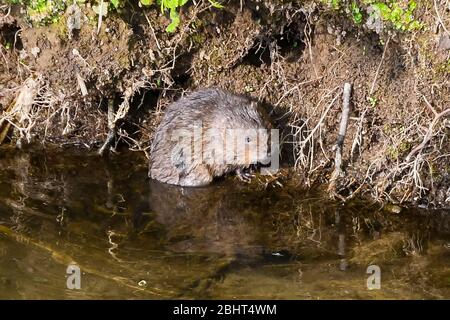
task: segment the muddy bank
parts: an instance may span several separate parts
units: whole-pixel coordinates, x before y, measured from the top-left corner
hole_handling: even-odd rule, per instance
[[[450,97],[449,41],[450,15],[444,1],[394,2],[403,12],[398,17],[376,2],[356,3],[358,10],[349,2],[343,1],[334,6],[324,2],[244,1],[227,1],[220,10],[207,1],[186,4],[181,10],[181,23],[176,32],[167,33],[169,18],[154,6],[141,8],[134,2],[118,11],[110,11],[99,27],[97,16],[90,4],[79,4],[76,10],[65,8],[58,21],[45,25],[33,22],[16,6],[2,5],[0,15],[1,63],[0,82],[0,138],[5,143],[22,144],[34,141],[94,149],[100,148],[108,136],[107,105],[113,105],[116,113],[114,120],[117,136],[112,147],[127,147],[147,155],[153,132],[167,105],[185,92],[208,86],[216,86],[257,98],[269,108],[283,134],[283,162],[299,186],[328,186],[333,166],[342,102],[342,89],[345,82],[352,84],[351,110],[343,152],[344,175],[339,179],[335,194],[343,200],[356,196],[429,207],[450,207],[449,115]],[[79,29],[70,24],[74,19],[80,22]]]

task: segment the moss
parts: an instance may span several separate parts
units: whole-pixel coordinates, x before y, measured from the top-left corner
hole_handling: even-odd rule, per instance
[[[443,177],[443,172],[441,172],[439,167],[438,167],[436,163],[435,164],[434,162],[429,164],[429,170],[430,176],[431,174],[435,181],[440,181]]]
[[[388,158],[393,159],[391,160],[396,160],[398,157],[398,153],[395,147],[394,147],[390,145],[389,145],[386,150]]]
[[[437,71],[444,74],[450,74],[450,58],[448,58],[445,62],[441,63],[437,68]]]
[[[192,41],[196,44],[201,44],[205,42],[206,41],[206,37],[205,35],[200,33],[195,33],[197,34],[193,34],[190,36]]]
[[[387,155],[390,159],[395,160],[399,159],[401,157],[407,153],[411,148],[411,144],[407,142],[404,141],[399,144],[400,145],[394,146],[388,146],[386,150],[387,151]]]
[[[341,8],[342,6],[342,1],[340,0],[324,0],[324,2],[325,2],[335,10],[337,10]]]
[[[342,1],[340,0],[321,0],[319,1],[335,10],[338,10],[342,8]]]
[[[367,99],[371,106],[373,108],[377,106],[378,100],[376,97],[371,96],[367,98]]]

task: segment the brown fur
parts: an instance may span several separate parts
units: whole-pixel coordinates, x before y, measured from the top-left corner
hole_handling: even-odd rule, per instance
[[[267,155],[246,149],[244,159],[236,159],[234,152],[216,147],[225,141],[227,129],[271,129],[270,121],[267,115],[258,104],[245,97],[232,94],[216,88],[210,88],[197,91],[188,95],[173,103],[167,108],[164,117],[155,134],[150,153],[149,177],[170,184],[186,186],[202,186],[211,183],[214,177],[218,177],[233,171],[245,168],[252,164],[267,160]],[[268,145],[268,135],[258,135],[257,139],[253,137],[241,137],[250,144],[262,143]],[[178,140],[171,140],[177,130],[185,130],[189,138]],[[194,125],[202,126],[203,134],[198,135],[196,140],[189,137],[194,131]],[[215,129],[211,136],[217,140],[211,141],[206,133],[208,129]],[[226,161],[222,163],[213,160],[220,156]],[[192,154],[190,159],[189,154],[192,150],[198,154]]]

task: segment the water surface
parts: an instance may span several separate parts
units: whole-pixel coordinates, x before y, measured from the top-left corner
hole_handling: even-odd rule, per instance
[[[282,188],[273,183],[248,185],[232,178],[217,182],[206,188],[183,188],[170,186],[147,180],[146,160],[137,153],[126,153],[103,158],[84,150],[68,149],[44,149],[16,150],[5,146],[0,148],[0,298],[5,299],[118,299],[204,298],[209,299],[377,299],[450,298],[450,210],[419,210],[384,207],[379,204],[354,201],[343,206],[316,192],[306,192],[288,183]],[[69,290],[66,284],[66,269],[72,263],[81,269],[81,290]],[[368,290],[366,268],[371,265],[377,265],[381,271],[381,289]]]

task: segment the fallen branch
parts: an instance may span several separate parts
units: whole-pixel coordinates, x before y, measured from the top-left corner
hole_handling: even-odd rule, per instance
[[[109,128],[108,134],[106,140],[103,145],[100,149],[98,153],[99,155],[103,155],[104,154],[106,149],[109,149],[113,142],[115,138],[116,134],[116,128],[114,120],[115,117],[114,112],[114,101],[113,99],[109,99],[108,104],[108,130]]]
[[[6,136],[9,131],[11,126],[10,122],[6,121],[5,118],[0,118],[0,143],[1,145],[6,137]],[[9,113],[12,109],[15,103],[15,101],[8,106],[4,112],[4,114],[5,114]]]
[[[336,185],[338,177],[342,174],[342,151],[346,134],[348,123],[350,109],[351,83],[345,83],[343,93],[343,109],[340,123],[339,132],[335,147],[336,149],[336,153],[334,162],[335,166],[334,170],[331,176],[328,191],[335,193],[336,191]]]
[[[99,34],[101,27],[104,13],[103,15],[104,8],[104,4],[103,0],[100,0],[100,3],[98,7],[98,16],[99,14],[98,20],[97,31],[97,35]]]

